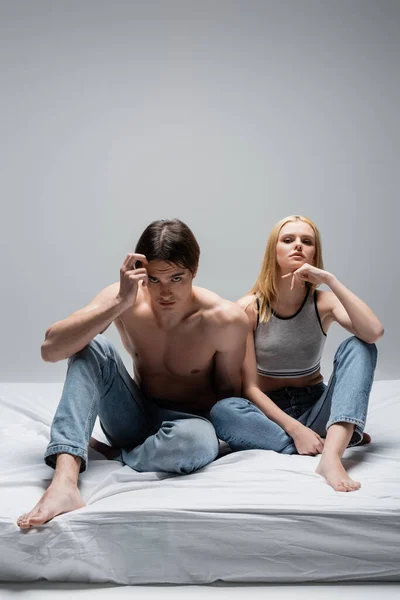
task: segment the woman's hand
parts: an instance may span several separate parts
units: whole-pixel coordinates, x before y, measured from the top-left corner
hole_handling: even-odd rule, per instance
[[[299,282],[304,288],[304,282],[307,282],[318,285],[328,282],[329,278],[333,276],[329,272],[325,271],[307,263],[305,263],[299,268],[292,273],[288,273],[282,276],[282,278],[292,277],[290,289],[292,290],[296,282]]]
[[[296,427],[295,431],[290,434],[293,440],[296,447],[298,453],[304,455],[316,455],[323,452],[324,445],[324,441],[319,435],[309,428],[298,422],[298,426]]]

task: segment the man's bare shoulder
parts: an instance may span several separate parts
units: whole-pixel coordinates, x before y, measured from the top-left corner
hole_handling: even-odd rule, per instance
[[[222,326],[238,324],[247,324],[246,316],[240,306],[233,302],[222,297],[215,293],[203,288],[196,287],[194,288],[197,300],[199,301],[202,307],[203,317],[206,323],[215,326]]]
[[[255,309],[256,302],[256,298],[255,294],[248,294],[238,299],[235,303],[242,307],[241,308],[247,312]]]
[[[257,321],[257,312],[256,298],[255,294],[248,294],[238,299],[236,304],[240,306],[246,314],[249,320],[249,322],[254,331]]]
[[[205,329],[208,338],[214,345],[216,352],[226,353],[237,352],[239,348],[244,348],[249,325],[247,316],[240,306],[207,290],[198,289],[196,294],[198,299],[203,305],[202,316]]]

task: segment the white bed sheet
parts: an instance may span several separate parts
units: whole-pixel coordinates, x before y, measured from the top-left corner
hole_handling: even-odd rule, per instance
[[[51,481],[53,470],[44,463],[43,454],[49,440],[51,422],[63,385],[0,383],[1,434],[0,439],[0,581],[31,581],[39,579],[54,581],[111,582],[130,585],[163,583],[200,584],[222,580],[229,582],[400,581],[400,448],[399,431],[400,409],[400,381],[380,381],[373,385],[367,428],[373,439],[372,445],[346,450],[345,461],[352,477],[362,482],[361,491],[345,494],[336,492],[314,473],[319,457],[279,455],[273,452],[255,450],[228,454],[196,473],[184,477],[158,473],[138,473],[91,450],[88,469],[80,478],[80,489],[87,506],[74,512],[61,515],[39,528],[22,531],[16,525],[17,516],[33,507]]]

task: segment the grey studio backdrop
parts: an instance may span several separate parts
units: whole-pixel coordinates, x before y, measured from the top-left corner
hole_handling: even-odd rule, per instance
[[[0,380],[20,382],[63,381],[67,361],[54,364],[42,362],[39,349],[47,327],[88,303],[99,290],[119,279],[119,268],[147,224],[154,219],[179,217],[190,225],[201,245],[201,261],[196,283],[234,301],[248,291],[258,274],[268,234],[277,219],[299,212],[315,220],[322,234],[325,266],[373,308],[385,324],[386,334],[380,342],[376,379],[399,379],[399,284],[400,218],[398,202],[399,144],[399,110],[400,2],[387,0],[275,1],[196,1],[4,0],[0,3],[1,237],[2,310]],[[336,347],[348,334],[335,324],[329,332],[323,363],[323,376],[329,377]],[[130,373],[133,367],[113,325],[106,333],[118,345]]]

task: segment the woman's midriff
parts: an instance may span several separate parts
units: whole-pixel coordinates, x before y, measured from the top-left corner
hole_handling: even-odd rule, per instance
[[[274,378],[263,376],[259,374],[257,376],[258,387],[265,393],[272,392],[287,387],[305,387],[317,384],[323,381],[323,377],[319,371],[311,375],[299,378]]]

